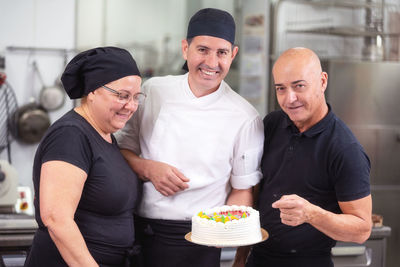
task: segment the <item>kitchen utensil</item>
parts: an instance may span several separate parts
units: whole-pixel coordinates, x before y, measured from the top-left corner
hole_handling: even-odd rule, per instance
[[[62,107],[65,101],[65,94],[63,89],[61,83],[57,82],[52,86],[44,86],[41,91],[40,93],[39,100],[41,104],[46,110],[51,111],[56,110]]]
[[[10,84],[6,80],[6,76],[4,73],[0,73],[0,77],[2,77],[0,85],[0,153],[5,149],[7,149],[8,161],[11,162],[10,144],[13,140],[13,136],[11,135],[9,127],[12,114],[16,111],[18,107],[16,97],[14,92]]]
[[[9,127],[12,134],[17,140],[23,143],[30,144],[38,143],[50,125],[50,119],[46,109],[32,97],[28,103],[22,106],[15,111],[12,116]],[[42,78],[40,74],[35,60],[32,64],[34,70],[38,75],[41,82],[43,86]]]
[[[37,103],[32,99],[29,103],[24,105],[19,108],[14,112],[13,117],[11,121],[12,123],[10,128],[13,135],[17,140],[27,144],[33,144],[39,142],[42,137],[50,125],[50,119],[47,112],[41,105]]]
[[[42,85],[42,88],[40,92],[39,98],[39,102],[43,108],[49,111],[57,110],[58,109],[62,107],[65,101],[65,93],[63,88],[59,77],[57,77],[55,82],[54,84],[50,86],[46,86],[43,79],[38,67],[36,61],[33,62],[33,67],[36,73],[37,74]]]

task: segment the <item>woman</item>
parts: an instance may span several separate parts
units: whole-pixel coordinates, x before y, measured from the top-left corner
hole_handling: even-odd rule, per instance
[[[82,98],[80,105],[67,113],[50,127],[40,144],[36,153],[33,169],[33,180],[35,192],[35,213],[39,228],[35,235],[30,253],[24,266],[52,267],[63,266],[129,266],[128,255],[132,250],[135,239],[133,216],[133,210],[138,200],[139,181],[120,153],[115,139],[112,133],[122,128],[146,96],[140,92],[141,77],[135,62],[131,55],[125,50],[114,47],[100,47],[83,52],[74,57],[66,67],[61,79],[67,93],[71,99]]]

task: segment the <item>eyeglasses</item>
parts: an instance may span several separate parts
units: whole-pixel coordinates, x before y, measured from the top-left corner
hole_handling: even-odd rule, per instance
[[[132,96],[130,93],[126,92],[119,92],[104,85],[102,87],[110,92],[111,92],[118,96],[118,102],[124,105],[125,105],[131,101],[132,99],[134,103],[139,105],[143,103],[147,95],[141,92],[137,93]]]

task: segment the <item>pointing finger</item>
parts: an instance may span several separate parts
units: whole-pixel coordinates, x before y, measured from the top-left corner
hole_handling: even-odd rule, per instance
[[[273,208],[284,209],[291,209],[295,207],[295,204],[293,200],[291,199],[281,199],[277,201],[276,200],[273,204],[272,202],[272,206]]]

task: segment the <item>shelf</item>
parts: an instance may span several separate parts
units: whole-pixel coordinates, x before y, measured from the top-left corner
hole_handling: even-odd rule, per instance
[[[368,3],[364,1],[344,0],[286,0],[286,2],[292,2],[300,4],[304,4],[316,6],[327,7],[333,7],[352,8],[380,8],[382,7],[382,3]],[[385,7],[393,6],[397,6],[395,4],[391,4],[385,3]]]
[[[378,36],[387,37],[400,37],[400,33],[385,32],[381,32],[370,30],[371,31],[364,29],[366,28],[345,27],[341,26],[343,27],[324,27],[308,29],[290,29],[286,30],[287,32],[292,33],[303,33],[316,34],[331,35],[349,37],[374,37]]]

